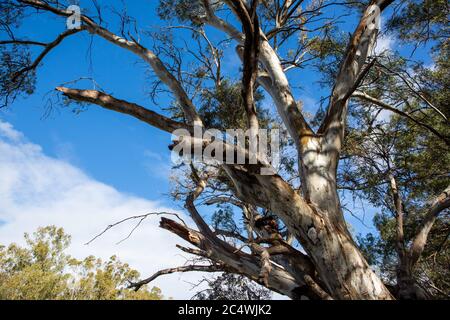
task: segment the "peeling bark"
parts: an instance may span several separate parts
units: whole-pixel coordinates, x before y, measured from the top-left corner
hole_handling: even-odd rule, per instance
[[[229,251],[224,248],[216,246],[210,242],[201,234],[195,230],[189,229],[172,220],[163,218],[160,223],[161,228],[165,229],[177,235],[193,245],[201,249],[205,252],[206,256],[214,261],[223,263],[228,267],[230,272],[242,274],[255,281],[261,283],[260,278],[261,267],[258,259],[246,253]],[[267,279],[267,287],[272,290],[289,297],[293,299],[300,299],[302,295],[299,292],[305,293],[306,283],[300,284],[293,276],[283,269],[277,266],[273,265]]]
[[[299,241],[311,259],[320,277],[333,297],[339,299],[392,299],[392,296],[380,279],[370,268],[360,252],[346,229],[337,224],[329,217],[329,213],[321,211],[313,204],[308,203],[278,176],[262,176],[254,175],[236,168],[227,167],[227,171],[236,185],[238,197],[247,201],[266,208],[277,214]]]

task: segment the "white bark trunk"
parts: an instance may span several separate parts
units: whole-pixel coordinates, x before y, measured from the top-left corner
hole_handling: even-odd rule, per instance
[[[300,156],[302,165],[302,188],[305,199],[313,205],[321,213],[323,221],[320,226],[310,225],[308,231],[308,236],[313,245],[306,249],[315,263],[321,277],[335,297],[343,299],[392,299],[391,295],[380,279],[370,268],[354,242],[349,232],[344,219],[337,192],[336,179],[337,162],[341,139],[337,139],[330,131],[325,137],[305,137],[302,141]]]
[[[392,299],[391,295],[381,280],[370,268],[349,234],[346,227],[336,222],[341,214],[340,207],[326,206],[331,211],[324,211],[320,209],[313,203],[309,204],[286,183],[279,176],[264,176],[254,175],[228,167],[227,171],[232,178],[237,187],[237,196],[255,204],[269,209],[280,217],[286,225],[291,233],[295,235],[311,259],[317,271],[320,278],[333,298],[340,299]],[[321,184],[319,189],[311,188],[311,198],[321,197],[327,203],[335,203],[336,188],[332,189],[333,184]],[[328,199],[321,195],[316,195],[316,190],[320,193],[327,187],[332,198]],[[314,172],[312,181],[323,183],[319,175]],[[326,170],[325,166],[321,170]]]

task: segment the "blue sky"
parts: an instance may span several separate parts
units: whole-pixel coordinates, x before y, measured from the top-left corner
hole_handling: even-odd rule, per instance
[[[55,107],[46,118],[46,104],[49,97],[47,93],[59,84],[82,77],[92,77],[104,88],[121,98],[155,108],[145,95],[146,87],[146,76],[142,66],[132,54],[113,46],[98,38],[93,39],[92,55],[93,68],[90,68],[89,45],[91,36],[83,34],[67,40],[56,50],[50,53],[38,71],[38,80],[36,93],[26,99],[20,99],[6,110],[2,110],[1,115],[3,119],[11,123],[36,143],[42,146],[45,152],[52,156],[69,160],[84,170],[93,177],[127,192],[152,199],[161,199],[169,186],[160,171],[150,172],[148,163],[158,162],[162,171],[166,169],[168,151],[167,147],[170,142],[170,136],[128,117],[92,107],[87,111],[77,115],[68,108]],[[51,19],[42,15],[34,21],[30,21],[23,26],[28,38],[37,38],[47,42],[59,31],[64,30],[65,24],[64,19]],[[147,12],[152,14],[152,1],[137,1],[138,6],[133,5],[130,14]],[[149,157],[148,154],[161,154],[162,160]],[[163,106],[165,101],[160,101]]]
[[[25,99],[19,99],[6,109],[0,110],[0,123],[3,127],[3,139],[0,131],[0,141],[3,145],[4,154],[0,156],[0,169],[3,173],[0,191],[0,234],[0,243],[12,240],[17,241],[22,233],[38,225],[58,223],[64,224],[63,217],[72,222],[69,215],[44,215],[23,229],[10,212],[19,212],[25,207],[29,209],[30,204],[22,198],[11,195],[12,190],[19,192],[25,187],[31,199],[35,199],[35,206],[55,210],[51,195],[40,203],[40,191],[31,189],[37,186],[33,180],[21,189],[11,183],[34,178],[19,171],[35,167],[31,160],[49,162],[47,167],[49,177],[39,176],[48,190],[58,196],[58,180],[64,180],[64,168],[77,173],[68,174],[78,182],[64,184],[61,188],[70,194],[86,183],[101,186],[100,198],[103,202],[92,207],[99,210],[98,216],[91,208],[80,216],[92,225],[87,234],[82,225],[72,228],[78,245],[76,252],[82,255],[94,254],[106,256],[112,252],[135,261],[140,271],[151,272],[161,266],[172,267],[169,262],[177,262],[175,250],[167,252],[161,263],[149,265],[149,261],[159,260],[158,256],[150,256],[145,262],[132,257],[141,246],[137,246],[139,236],[125,249],[114,246],[115,237],[103,241],[99,249],[80,246],[91,235],[112,221],[107,212],[115,208],[105,204],[109,198],[121,208],[129,207],[114,216],[141,214],[148,207],[180,210],[169,198],[170,154],[168,148],[170,141],[169,135],[129,117],[92,106],[82,113],[74,113],[70,107],[55,106],[48,114],[47,103],[53,89],[60,84],[82,77],[92,77],[103,88],[118,98],[137,103],[162,113],[161,107],[168,106],[170,96],[160,95],[156,106],[147,95],[150,86],[145,66],[129,52],[114,46],[97,37],[92,39],[88,34],[79,34],[65,41],[48,55],[39,69],[36,93]],[[294,94],[306,102],[306,110],[312,112],[317,108],[319,99],[328,93],[317,84],[318,77],[313,71],[308,69],[289,74],[292,83],[302,85]],[[25,20],[20,33],[30,39],[50,41],[65,28],[65,20],[42,15]],[[155,32],[161,23],[155,15],[156,1],[148,0],[128,1],[128,14],[138,20],[140,28]],[[234,77],[239,76],[239,64],[231,46],[224,61],[224,69]],[[393,38],[386,37],[380,41],[380,48],[395,49],[406,52],[408,48],[398,46]],[[177,296],[176,281],[161,284],[173,297],[188,297],[181,294]],[[355,226],[355,231],[364,233],[375,230],[363,226],[355,218],[348,218]],[[343,28],[349,31],[353,29],[357,21],[350,17]],[[373,210],[368,207],[365,221],[368,226]],[[80,191],[80,197],[86,201],[98,202],[87,196],[81,197],[87,191]],[[28,160],[24,155],[16,158],[16,154],[27,155],[30,148],[35,149]],[[162,236],[160,242],[172,243],[173,238]],[[103,18],[107,20],[114,19],[113,15],[105,12]],[[108,1],[109,6],[120,5],[120,1]],[[92,88],[92,84],[88,81],[83,83],[85,88]],[[10,184],[5,183],[7,174],[11,174]],[[81,209],[69,204],[71,212]],[[11,137],[12,132],[20,136],[16,140]],[[212,39],[217,38],[220,34],[212,33]],[[422,56],[425,61],[430,62],[429,56]],[[81,1],[82,5],[90,1]],[[65,202],[61,202],[61,211]]]

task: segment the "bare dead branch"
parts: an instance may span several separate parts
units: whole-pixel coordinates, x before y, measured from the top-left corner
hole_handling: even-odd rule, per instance
[[[253,281],[260,282],[261,261],[256,256],[250,255],[240,251],[236,252],[236,248],[229,245],[224,246],[217,243],[216,241],[212,242],[197,231],[187,228],[169,219],[162,218],[160,226],[165,229],[177,235],[207,253],[207,257],[217,263],[223,263],[226,267],[228,272],[241,274],[246,276]],[[282,268],[276,265],[272,265],[272,270],[269,275],[268,282],[268,288],[277,292],[280,292],[294,298],[298,298],[296,288],[303,287],[306,285],[304,280],[294,279],[291,274]]]
[[[38,42],[39,41],[25,40],[3,40],[5,41],[0,41],[0,45],[14,44],[19,45],[30,45],[43,46],[45,47],[49,45],[48,43]]]
[[[430,208],[427,214],[421,224],[412,242],[410,252],[411,265],[415,265],[419,259],[425,247],[427,240],[429,234],[439,214],[446,209],[450,207],[450,185],[438,196],[431,202]]]
[[[93,238],[84,245],[89,245],[109,231],[111,229],[126,222],[133,220],[140,220],[137,224],[131,231],[126,238],[123,239],[119,242],[117,244],[121,243],[128,239],[133,233],[141,224],[144,220],[151,216],[159,216],[163,215],[174,216],[178,218],[183,224],[183,225],[187,227],[187,225],[184,221],[178,214],[165,212],[155,212],[151,213],[147,213],[147,214],[128,217],[117,222],[109,225],[100,233]]]
[[[175,273],[196,272],[217,272],[224,271],[220,264],[215,264],[213,265],[191,265],[172,268],[161,270],[157,272],[150,277],[136,283],[130,283],[128,287],[129,289],[133,289],[137,291],[145,285],[149,284],[160,276],[167,275]]]
[[[182,123],[178,122],[147,109],[136,104],[114,98],[112,96],[102,92],[94,90],[86,90],[74,89],[63,87],[57,87],[56,90],[62,93],[69,98],[77,101],[86,102],[98,105],[107,109],[130,115],[157,128],[170,133],[178,129],[185,129],[189,131],[192,129]]]
[[[342,140],[343,130],[344,120],[346,116],[347,107],[349,98],[356,89],[360,75],[364,67],[367,58],[374,47],[379,30],[376,24],[378,16],[393,0],[372,0],[367,7],[362,16],[356,29],[353,34],[341,64],[335,83],[326,115],[318,131],[319,134],[323,134],[329,130],[338,139]]]

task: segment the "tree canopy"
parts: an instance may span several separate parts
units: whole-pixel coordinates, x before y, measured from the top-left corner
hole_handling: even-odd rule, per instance
[[[0,300],[150,300],[159,300],[163,299],[160,289],[156,287],[150,288],[144,287],[138,292],[128,288],[131,282],[136,281],[139,277],[139,273],[127,264],[122,262],[115,256],[106,261],[92,256],[79,260],[66,253],[70,245],[71,237],[65,233],[63,229],[52,226],[37,229],[32,235],[28,234],[24,235],[26,246],[23,247],[14,243],[7,246],[0,246]]]

